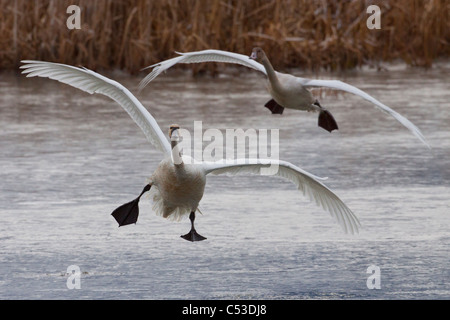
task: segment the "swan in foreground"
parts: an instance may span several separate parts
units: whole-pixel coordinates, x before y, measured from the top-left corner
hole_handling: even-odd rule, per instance
[[[318,123],[319,126],[330,132],[338,128],[337,124],[330,112],[321,106],[317,99],[316,100],[307,88],[322,87],[345,91],[359,96],[372,103],[380,110],[390,115],[411,131],[417,138],[430,148],[423,135],[419,129],[407,119],[395,111],[380,102],[365,92],[353,86],[338,80],[315,80],[293,76],[289,74],[282,73],[275,71],[265,53],[261,48],[258,47],[253,49],[250,57],[245,55],[219,50],[206,50],[194,52],[182,53],[178,53],[180,56],[152,65],[146,68],[154,68],[139,84],[140,91],[150,82],[161,73],[178,63],[185,63],[218,62],[239,64],[256,70],[266,75],[268,80],[267,87],[272,99],[264,105],[274,114],[282,114],[285,108],[315,112],[319,112]]]
[[[164,157],[152,175],[149,182],[137,198],[115,209],[112,214],[120,226],[136,223],[138,218],[139,211],[138,204],[142,195],[148,191],[153,192],[154,211],[162,217],[177,220],[189,214],[191,225],[190,231],[181,237],[190,241],[200,241],[206,238],[197,233],[194,227],[195,213],[202,198],[206,181],[206,175],[211,174],[261,174],[260,170],[273,164],[278,165],[278,170],[275,175],[289,180],[294,183],[303,194],[330,213],[333,218],[338,222],[345,232],[356,233],[360,224],[357,218],[341,199],[322,183],[323,178],[317,177],[286,161],[282,161],[259,159],[239,159],[231,161],[225,160],[214,162],[202,162],[180,154],[178,143],[180,138],[178,125],[172,125],[169,129],[170,143],[161,130],[156,121],[152,116],[128,89],[117,82],[85,68],[79,68],[62,64],[38,61],[24,60],[22,65],[23,73],[30,77],[38,76],[57,80],[89,93],[100,93],[116,101],[125,110],[141,129],[150,143],[163,153]]]

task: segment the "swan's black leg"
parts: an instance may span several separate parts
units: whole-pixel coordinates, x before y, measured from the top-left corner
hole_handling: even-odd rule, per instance
[[[184,239],[190,241],[201,241],[206,239],[208,239],[204,237],[197,233],[194,227],[195,213],[196,212],[191,212],[189,218],[191,222],[191,228],[190,232],[186,234],[181,236]]]
[[[144,188],[140,195],[135,199],[119,207],[112,212],[112,216],[115,218],[119,225],[118,227],[138,222],[137,221],[139,213],[139,209],[138,204],[141,197],[144,193],[150,190],[151,186],[152,185],[148,184]]]
[[[320,111],[318,119],[318,126],[323,128],[328,131],[331,132],[338,129],[338,126],[334,118],[331,113],[327,110],[321,107],[321,106],[317,100],[313,104],[316,105],[320,107]]]

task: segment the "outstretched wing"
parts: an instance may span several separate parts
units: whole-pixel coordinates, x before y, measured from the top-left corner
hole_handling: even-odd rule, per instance
[[[314,80],[302,78],[299,78],[303,86],[308,87],[323,87],[345,91],[359,96],[368,101],[374,104],[377,108],[393,117],[394,118],[407,128],[420,140],[429,148],[430,148],[423,135],[419,129],[411,122],[406,118],[382,103],[371,96],[365,92],[353,86],[338,80]]]
[[[340,198],[320,181],[327,179],[315,176],[288,162],[284,161],[267,160],[263,159],[239,159],[227,161],[209,162],[202,163],[206,173],[238,175],[239,174],[261,174],[261,169],[272,165],[279,166],[275,174],[276,176],[287,179],[294,183],[300,191],[312,201],[330,213],[333,218],[338,222],[345,232],[357,233],[360,224],[357,218],[354,214],[343,202]]]
[[[239,64],[256,70],[266,74],[266,72],[263,65],[249,58],[249,56],[220,50],[205,50],[193,52],[183,53],[175,52],[181,56],[166,60],[145,68],[153,68],[152,72],[147,75],[140,83],[139,88],[141,90],[150,82],[160,74],[170,68],[174,65],[180,63],[188,64],[192,63],[213,62],[218,62]]]
[[[24,65],[19,68],[24,69],[22,73],[27,74],[27,78],[36,76],[49,78],[69,85],[89,93],[100,93],[116,101],[125,110],[141,129],[144,133],[148,141],[153,144],[156,148],[164,153],[170,154],[170,144],[153,117],[143,106],[131,92],[119,83],[85,68],[79,68],[62,64],[41,61],[23,60]]]

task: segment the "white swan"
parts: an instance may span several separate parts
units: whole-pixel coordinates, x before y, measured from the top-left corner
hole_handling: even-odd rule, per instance
[[[179,125],[171,125],[169,132],[171,143],[167,140],[154,118],[133,95],[130,91],[117,82],[85,68],[79,68],[62,64],[38,61],[24,60],[22,65],[23,73],[30,77],[38,76],[57,80],[92,94],[99,93],[107,96],[119,103],[123,107],[142,130],[149,141],[164,154],[164,158],[152,175],[150,181],[136,199],[117,208],[112,214],[120,226],[135,223],[139,215],[138,203],[141,196],[152,188],[154,204],[153,208],[157,214],[169,219],[179,219],[188,213],[191,221],[191,229],[189,233],[182,236],[185,240],[198,241],[206,239],[197,233],[194,228],[195,212],[203,195],[207,174],[260,174],[260,169],[273,164],[278,165],[277,176],[287,179],[293,182],[302,193],[331,214],[334,219],[338,222],[345,232],[356,233],[360,224],[358,219],[346,205],[329,189],[321,182],[322,178],[317,177],[295,166],[289,162],[259,159],[239,159],[232,161],[198,162],[187,156],[181,156],[178,149]]]
[[[420,130],[411,122],[406,118],[374,98],[365,92],[353,86],[338,80],[315,80],[293,76],[275,71],[265,53],[261,48],[254,48],[250,57],[245,55],[219,50],[206,50],[194,52],[182,53],[177,52],[180,56],[155,64],[146,68],[154,68],[140,83],[139,88],[142,89],[161,73],[178,63],[185,63],[218,62],[239,64],[257,70],[267,76],[268,80],[268,90],[272,97],[272,99],[264,105],[273,113],[283,114],[284,108],[319,112],[319,125],[330,132],[338,127],[331,113],[322,107],[319,103],[312,95],[308,88],[315,87],[323,87],[345,91],[357,95],[374,104],[377,108],[391,116],[407,128],[421,141],[429,148],[429,146]]]

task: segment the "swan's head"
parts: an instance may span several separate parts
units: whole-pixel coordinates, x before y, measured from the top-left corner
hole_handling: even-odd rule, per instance
[[[256,60],[256,61],[260,62],[265,56],[264,50],[259,47],[254,47],[250,56],[250,59]]]
[[[171,140],[172,141],[179,141],[180,136],[179,133],[180,126],[176,124],[174,124],[170,126],[169,131],[169,137]]]

